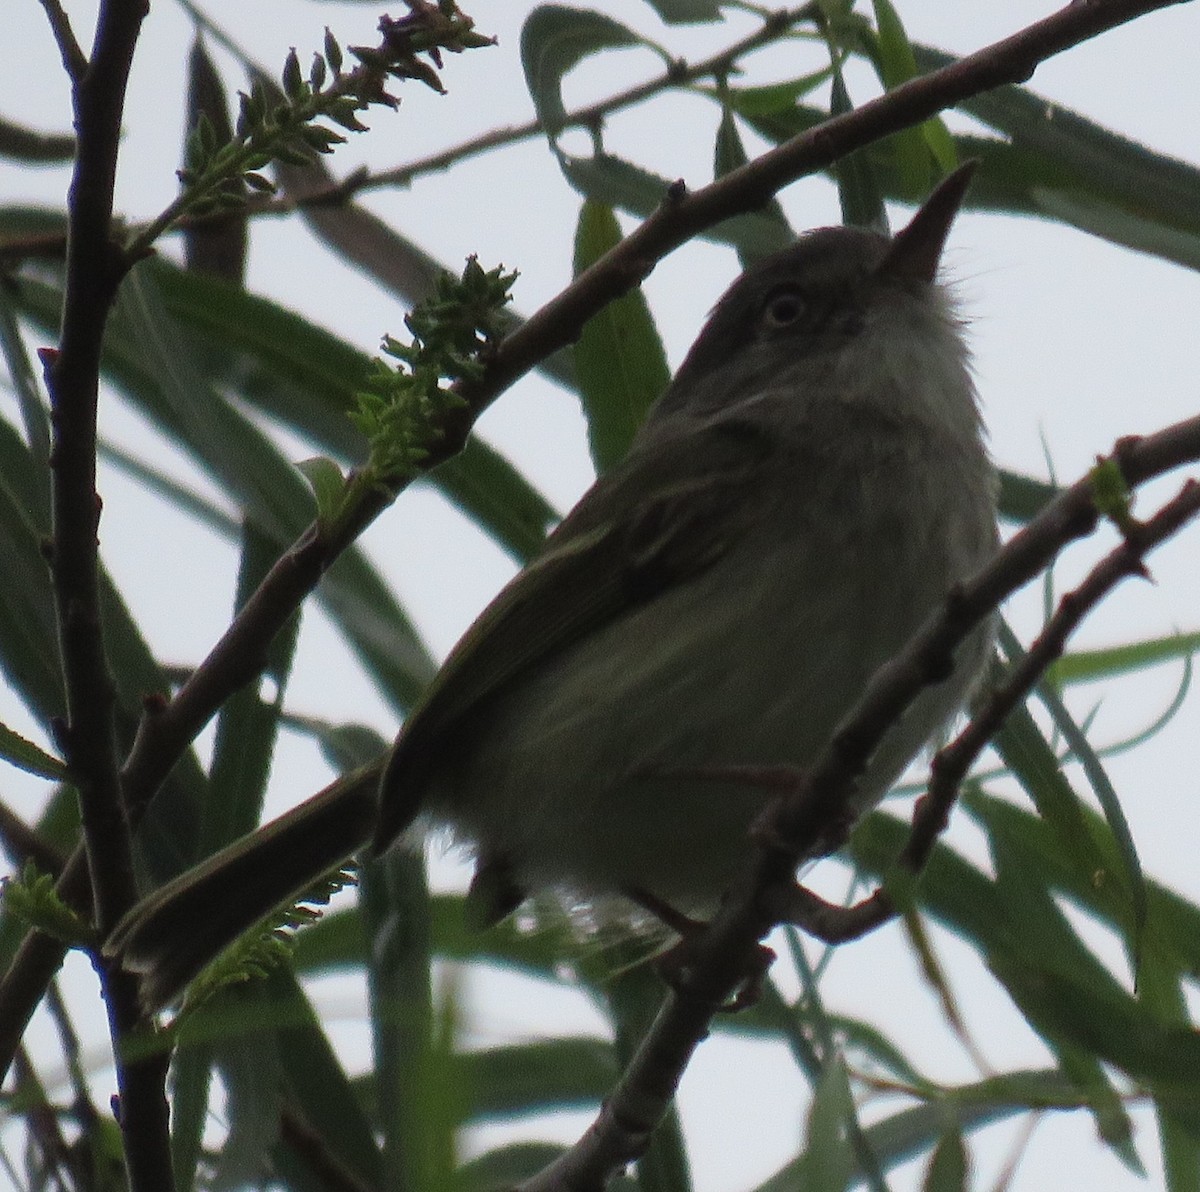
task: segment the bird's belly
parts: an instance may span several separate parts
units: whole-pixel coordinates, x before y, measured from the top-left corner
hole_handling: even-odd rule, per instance
[[[700,577],[659,596],[579,643],[514,690],[462,764],[431,792],[426,804],[463,839],[504,860],[525,888],[556,887],[581,900],[637,888],[691,911],[708,909],[742,866],[751,849],[748,827],[779,788],[721,771],[731,767],[804,766],[813,760],[880,664],[895,654],[950,586],[943,549],[923,555],[877,539],[870,548],[880,556],[865,568],[854,543],[826,544],[817,552],[810,532],[803,541],[763,551],[752,541],[730,553]],[[957,710],[969,679],[954,678],[927,692],[891,734],[862,782],[854,813],[874,803],[927,739]]]

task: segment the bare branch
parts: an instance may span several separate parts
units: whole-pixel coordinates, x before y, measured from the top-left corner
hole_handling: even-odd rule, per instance
[[[79,794],[96,921],[102,932],[109,931],[136,899],[131,832],[122,799],[115,742],[115,696],[101,629],[98,547],[100,500],[96,485],[97,414],[100,362],[105,325],[118,287],[130,264],[113,235],[113,198],[122,117],[130,68],[149,0],[104,0],[99,9],[92,56],[85,68],[64,15],[53,1],[47,5],[73,85],[72,96],[78,142],[69,200],[65,291],[59,349],[42,352],[52,412],[53,581],[68,717],[59,730],[60,743]],[[135,980],[115,969],[102,975],[117,1061],[121,1122],[130,1187],[137,1192],[173,1188],[165,1091],[166,1057],[129,1062],[122,1060],[123,1045],[142,1024]],[[33,942],[33,970],[45,973],[60,950]]]
[[[78,84],[87,68],[87,59],[75,36],[68,16],[58,0],[41,0],[61,55],[65,71],[73,83]]]

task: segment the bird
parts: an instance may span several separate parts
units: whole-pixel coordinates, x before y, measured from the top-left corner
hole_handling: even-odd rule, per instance
[[[995,484],[960,316],[937,267],[974,168],[969,163],[947,177],[895,238],[856,226],[817,229],[746,269],[726,292],[622,459],[596,482],[548,537],[543,549],[496,597],[463,636],[402,728],[385,765],[356,773],[152,895],[119,925],[105,950],[143,976],[143,998],[158,1005],[177,995],[207,956],[322,873],[362,849],[368,858],[441,829],[473,854],[476,868],[466,902],[469,921],[480,929],[503,919],[532,894],[548,892],[590,920],[635,920],[621,908],[669,910],[667,916],[708,916],[754,852],[751,828],[775,793],[739,775],[744,767],[804,767],[815,759],[877,669],[897,654],[952,589],[984,565],[996,548]],[[985,622],[959,646],[951,674],[925,690],[883,738],[838,820],[849,824],[876,805],[910,761],[951,722],[978,682],[990,654],[992,628]]]

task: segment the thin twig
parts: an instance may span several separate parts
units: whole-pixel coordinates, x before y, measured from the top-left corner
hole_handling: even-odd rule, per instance
[[[708,58],[691,65],[681,60],[670,64],[661,75],[567,114],[562,128],[596,128],[614,113],[642,102],[672,88],[682,88],[700,79],[718,76],[729,72],[744,56],[777,40],[797,24],[814,18],[820,11],[820,5],[810,3],[794,9],[784,9],[766,14],[760,27],[750,34]],[[438,153],[376,173],[365,172],[347,181],[345,195],[386,186],[408,187],[418,176],[447,169],[463,160],[483,152],[527,139],[543,132],[542,121],[536,119],[507,128],[492,130]]]
[[[73,84],[78,84],[87,68],[88,64],[87,59],[75,36],[68,16],[58,0],[40,0],[46,13],[67,74]]]
[[[1067,640],[1081,622],[1122,580],[1131,576],[1146,576],[1144,561],[1147,554],[1170,537],[1200,513],[1200,484],[1189,478],[1178,493],[1151,518],[1126,527],[1124,540],[1091,570],[1079,587],[1061,597],[1055,614],[1003,684],[957,738],[937,755],[932,766],[927,810],[917,809],[922,823],[902,854],[902,863],[916,873],[925,863],[938,833],[936,826],[945,819],[964,777],[1013,709],[1022,703],[1048,669],[1063,654]]]

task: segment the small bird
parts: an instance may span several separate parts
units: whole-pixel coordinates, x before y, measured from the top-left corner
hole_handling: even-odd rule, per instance
[[[898,652],[955,585],[981,567],[996,548],[994,484],[960,322],[948,289],[936,277],[942,249],[973,172],[969,164],[948,177],[896,238],[856,228],[821,228],[751,267],[730,287],[620,463],[599,479],[549,537],[544,549],[490,604],[456,647],[395,742],[375,798],[369,775],[346,780],[152,896],[119,926],[108,949],[147,976],[143,996],[156,1005],[175,994],[217,948],[372,838],[374,855],[426,825],[446,826],[477,858],[467,912],[480,927],[501,920],[530,893],[551,890],[568,904],[607,917],[626,900],[688,916],[708,914],[752,854],[751,826],[775,793],[738,776],[738,767],[805,767],[817,756],[876,670]],[[957,713],[990,655],[991,629],[986,624],[961,644],[952,675],[922,693],[878,748],[839,822],[853,821],[877,803],[907,764]]]

